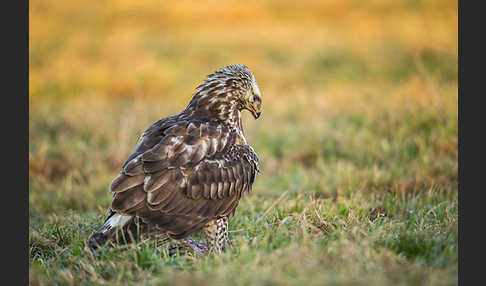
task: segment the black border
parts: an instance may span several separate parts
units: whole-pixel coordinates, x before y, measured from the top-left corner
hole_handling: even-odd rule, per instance
[[[484,196],[484,183],[481,179],[485,176],[483,157],[484,151],[480,152],[486,146],[484,136],[484,111],[485,105],[480,102],[485,92],[482,84],[485,80],[484,69],[484,58],[480,56],[485,52],[484,37],[484,10],[477,4],[477,8],[469,4],[477,2],[465,1],[458,1],[458,144],[458,174],[459,178],[458,197],[458,229],[459,285],[483,285],[484,261],[484,243],[485,239],[482,234],[484,230],[484,201],[480,196]],[[467,37],[470,41],[466,42]],[[465,7],[466,3],[469,7]]]
[[[25,1],[13,1],[4,6],[5,15],[1,20],[3,29],[2,38],[3,74],[2,87],[2,132],[3,154],[8,156],[3,158],[2,178],[4,182],[2,192],[4,196],[2,200],[2,220],[1,218],[3,271],[7,275],[2,278],[3,284],[20,285],[28,285],[29,281],[29,178],[28,170],[29,162],[29,53],[29,0]]]

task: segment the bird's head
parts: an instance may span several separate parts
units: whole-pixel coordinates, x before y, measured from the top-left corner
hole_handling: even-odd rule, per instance
[[[261,116],[262,105],[261,92],[255,79],[248,67],[244,66],[237,65],[235,69],[240,69],[240,74],[237,73],[233,82],[241,82],[241,85],[235,84],[235,89],[239,96],[238,97],[240,110],[243,109],[249,110],[256,120]],[[228,67],[234,67],[233,65]]]
[[[253,79],[252,84],[250,89],[246,92],[242,102],[245,109],[249,110],[251,112],[255,119],[257,119],[260,117],[262,108],[262,103],[261,94],[258,86],[254,78]]]
[[[262,109],[262,104],[261,93],[257,83],[253,75],[247,66],[243,65],[230,65],[219,70],[208,76],[204,83],[199,86],[195,95],[201,107],[206,106],[206,108],[215,110],[220,109],[220,113],[224,114],[230,110],[234,109],[239,110],[248,109],[256,119],[260,117]]]

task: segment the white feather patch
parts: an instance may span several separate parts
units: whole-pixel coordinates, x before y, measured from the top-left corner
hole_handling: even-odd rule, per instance
[[[117,228],[122,228],[125,224],[129,222],[132,217],[133,216],[128,216],[117,214],[115,214],[103,225],[106,226],[104,232],[108,232],[110,229]]]

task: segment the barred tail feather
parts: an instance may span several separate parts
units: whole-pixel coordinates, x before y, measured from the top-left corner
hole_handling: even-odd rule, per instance
[[[88,239],[87,246],[91,252],[92,252],[96,255],[99,248],[104,245],[111,236],[117,231],[121,229],[125,226],[132,221],[133,217],[131,216],[127,216],[116,213],[112,213],[107,219],[103,225]]]

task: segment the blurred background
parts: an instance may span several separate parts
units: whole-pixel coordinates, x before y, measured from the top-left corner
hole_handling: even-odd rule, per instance
[[[48,216],[70,213],[103,215],[111,200],[108,185],[135,146],[138,137],[154,120],[183,111],[195,89],[211,73],[229,64],[245,64],[252,70],[262,91],[263,116],[256,121],[245,111],[244,124],[248,141],[261,156],[262,174],[255,182],[254,195],[243,203],[242,209],[264,199],[276,198],[288,191],[289,200],[308,195],[347,205],[354,203],[368,207],[364,196],[417,193],[431,188],[456,193],[448,203],[457,206],[457,166],[458,14],[457,1],[430,0],[372,1],[331,0],[325,1],[159,1],[144,0],[79,1],[32,0],[29,4],[29,184],[31,239],[42,237],[42,231],[34,226],[46,223]]]

